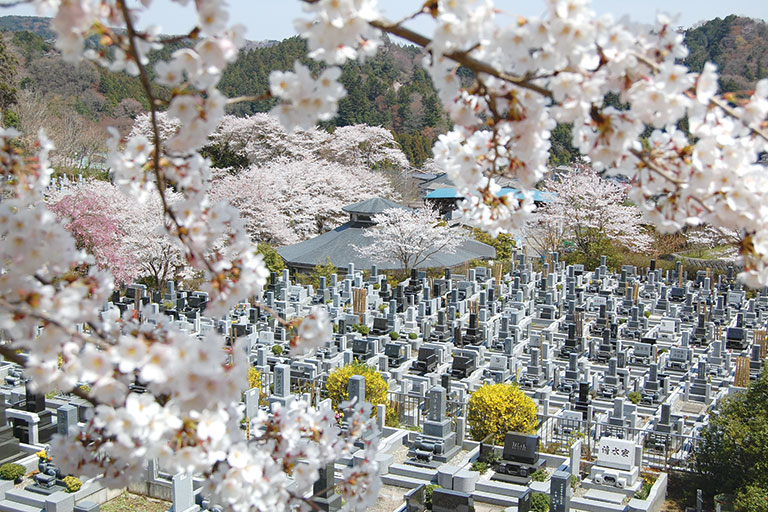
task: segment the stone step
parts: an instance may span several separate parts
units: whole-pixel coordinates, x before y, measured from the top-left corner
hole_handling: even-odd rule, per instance
[[[395,475],[391,474],[383,475],[381,477],[383,484],[404,488],[412,489],[418,487],[423,484],[430,484],[431,482],[416,478],[400,475]]]
[[[475,501],[504,507],[517,506],[518,502],[517,498],[498,494],[491,492],[481,491],[475,490],[472,494]]]
[[[24,504],[41,508],[45,508],[45,500],[46,496],[30,492],[23,489],[13,489],[6,491],[6,500]]]
[[[626,497],[623,493],[613,493],[613,492],[596,489],[590,489],[584,494],[584,498],[592,500],[616,504],[622,503]]]
[[[526,486],[519,485],[502,482],[493,481],[481,479],[476,484],[476,492],[480,492],[485,494],[489,494],[514,498],[515,500],[523,494],[527,488]]]
[[[0,512],[44,512],[44,508],[40,507],[28,505],[21,503],[6,500],[2,500],[0,503]]]
[[[405,464],[392,464],[389,468],[389,474],[398,475],[422,480],[427,482],[436,479],[437,471],[436,469],[426,468]]]
[[[589,499],[582,497],[575,497],[571,499],[571,509],[588,510],[592,512],[621,512],[626,510],[626,505],[622,504],[611,503]]]

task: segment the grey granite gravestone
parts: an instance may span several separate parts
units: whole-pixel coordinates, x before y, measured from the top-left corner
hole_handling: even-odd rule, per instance
[[[551,477],[550,492],[550,512],[568,512],[570,509],[571,489],[570,482],[570,472],[558,470],[553,473]]]
[[[440,488],[436,488],[433,492],[432,501],[432,512],[475,512],[474,499],[470,494],[462,492]]]
[[[335,491],[335,469],[333,464],[329,464],[319,468],[319,478],[315,482],[313,486],[313,496],[311,500],[313,504],[317,506],[321,511],[330,512],[340,510],[342,498]]]
[[[200,509],[195,503],[192,477],[186,473],[178,473],[172,477],[172,502],[173,500],[172,512],[186,512]]]
[[[57,413],[57,433],[64,436],[69,436],[73,428],[77,426],[78,414],[78,408],[69,404],[65,404],[58,408]]]
[[[290,366],[285,364],[276,364],[274,367],[274,377],[273,392],[269,399],[270,406],[277,403],[284,407],[291,402],[292,398],[290,391]]]
[[[258,388],[253,388],[248,390],[244,392],[245,412],[245,416],[249,418],[255,418],[257,414],[259,405],[260,393]]]
[[[365,378],[360,375],[354,375],[350,377],[348,384],[348,394],[349,400],[357,405],[365,401]]]
[[[429,392],[429,404],[428,419],[424,422],[423,433],[417,437],[408,453],[411,458],[407,462],[411,464],[430,467],[436,467],[441,463],[448,462],[461,448],[456,443],[456,435],[451,428],[451,419],[446,416],[446,390],[440,386],[433,386]]]

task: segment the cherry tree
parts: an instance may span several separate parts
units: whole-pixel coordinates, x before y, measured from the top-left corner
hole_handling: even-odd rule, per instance
[[[158,287],[184,269],[185,265],[182,246],[166,235],[163,210],[159,194],[155,193],[143,204],[132,201],[110,182],[99,180],[86,180],[75,184],[65,180],[59,188],[48,191],[47,200],[50,209],[63,221],[66,228],[75,238],[77,246],[93,256],[98,267],[111,270],[117,284],[126,283],[143,276],[151,276]],[[165,191],[166,200],[172,203],[179,199],[179,195],[171,191]]]
[[[645,252],[650,249],[652,238],[643,226],[643,218],[639,210],[633,204],[627,204],[627,197],[625,188],[617,182],[604,179],[587,165],[575,166],[573,171],[563,176],[558,180],[547,180],[545,188],[552,193],[551,201],[531,216],[532,239],[547,240],[553,245],[559,239],[572,241],[578,250],[586,256],[589,261],[596,260],[597,256],[596,252],[604,249],[603,242],[609,240],[633,252]],[[555,250],[558,248],[550,246],[546,249]]]
[[[211,190],[211,196],[216,199],[225,199],[240,210],[246,229],[253,240],[278,245],[290,244],[312,237],[340,224],[349,218],[341,207],[376,196],[395,198],[394,194],[385,177],[363,166],[350,166],[318,159],[290,160],[279,158],[261,166],[254,165],[235,175],[226,175],[214,180]]]
[[[768,176],[757,158],[768,149],[768,79],[742,95],[718,96],[716,67],[708,63],[699,75],[678,64],[687,54],[674,19],[661,14],[651,26],[594,14],[587,0],[547,0],[541,17],[519,18],[496,8],[492,2],[415,2],[413,15],[397,23],[382,18],[375,0],[308,0],[295,28],[307,39],[311,57],[327,64],[316,77],[298,61],[292,71],[271,72],[268,96],[280,100],[272,112],[289,131],[332,118],[346,92],[338,80],[342,62],[374,56],[386,32],[428,49],[424,64],[455,127],[440,137],[434,149],[434,161],[462,189],[465,218],[493,233],[521,227],[533,209],[531,192],[546,172],[551,132],[557,123],[573,123],[573,145],[599,170],[631,178],[630,198],[657,229],[671,231],[699,222],[740,233],[741,280],[753,287],[768,285]],[[23,365],[36,391],[71,391],[96,406],[93,417],[74,436],[56,439],[50,451],[63,471],[102,477],[106,485],[123,486],[142,477],[143,460],[157,456],[168,469],[201,473],[215,501],[235,510],[285,510],[304,506],[320,466],[351,455],[357,439],[366,439],[358,464],[346,469],[337,487],[348,510],[374,503],[379,485],[375,441],[364,435],[372,426],[365,406],[356,406],[341,436],[330,409],[317,409],[302,401],[251,419],[251,432],[266,433],[246,440],[240,429],[240,391],[249,365],[242,345],[229,348],[221,335],[209,333],[203,343],[150,312],[100,312],[113,287],[114,275],[94,265],[83,275],[71,276],[70,269],[94,263],[41,199],[50,181],[50,140],[41,132],[33,155],[20,155],[14,129],[0,131],[3,200],[0,204],[0,325],[5,337],[0,354]],[[196,21],[186,35],[191,44],[150,65],[148,51],[179,40],[163,38],[144,10],[157,0],[130,3],[120,0],[30,0],[42,14],[50,14],[58,48],[70,63],[87,59],[107,69],[137,77],[149,106],[148,131],[123,137],[111,129],[107,156],[116,187],[136,201],[145,202],[158,192],[171,237],[183,244],[186,264],[203,274],[203,289],[209,293],[208,315],[223,315],[240,300],[261,295],[268,274],[262,258],[253,250],[246,222],[233,205],[210,197],[212,169],[200,152],[222,120],[227,102],[256,98],[226,99],[216,87],[223,71],[244,45],[244,26],[231,23],[224,0],[176,2],[196,11]],[[297,328],[296,350],[316,348],[330,337],[328,316],[320,308],[307,318],[279,322]],[[518,178],[524,197],[497,196],[501,176]],[[435,30],[426,36],[410,27],[413,18],[431,19]],[[473,72],[475,83],[464,88],[456,75],[460,65]],[[628,107],[620,111],[603,100],[610,92]],[[160,111],[166,110],[172,126],[164,136]],[[147,388],[144,394],[130,388],[138,377]],[[173,204],[165,196],[170,187],[181,195]],[[166,87],[161,97],[151,80]],[[77,386],[87,381],[90,392]],[[678,128],[687,119],[687,132]]]
[[[129,282],[138,276],[139,270],[136,259],[127,249],[125,241],[128,234],[125,230],[122,215],[132,208],[130,200],[115,187],[107,182],[96,180],[89,180],[82,183],[66,184],[60,189],[51,192],[48,199],[49,208],[75,239],[77,247],[92,255],[98,268],[111,270],[118,284]]]
[[[453,253],[464,239],[459,230],[448,226],[440,217],[437,211],[428,205],[416,210],[401,208],[390,208],[379,214],[373,216],[374,226],[363,230],[363,236],[372,240],[369,245],[354,248],[356,252],[375,261],[390,261],[394,258],[407,273],[423,264],[426,260],[438,253]]]

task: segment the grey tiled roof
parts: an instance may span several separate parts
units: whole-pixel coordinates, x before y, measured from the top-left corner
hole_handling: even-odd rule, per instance
[[[348,213],[356,213],[360,214],[373,215],[381,213],[386,209],[397,208],[407,209],[407,207],[395,202],[379,197],[375,197],[353,204],[342,207],[342,210]]]
[[[349,263],[354,263],[356,268],[365,269],[369,268],[375,263],[380,270],[400,269],[400,264],[394,260],[386,262],[375,262],[368,258],[363,258],[355,251],[353,246],[364,247],[373,243],[373,239],[363,236],[363,229],[372,225],[350,221],[330,231],[309,240],[281,248],[277,251],[289,266],[313,267],[318,264],[325,264],[327,257],[337,268],[346,268]],[[472,259],[481,258],[489,259],[495,257],[496,250],[490,246],[468,238],[452,254],[446,253],[437,253],[426,260],[419,268],[448,267],[456,266]]]

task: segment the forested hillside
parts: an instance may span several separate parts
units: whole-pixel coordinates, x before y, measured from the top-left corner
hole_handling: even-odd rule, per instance
[[[61,151],[69,151],[80,159],[98,151],[107,125],[127,131],[136,115],[148,108],[138,79],[120,73],[111,73],[86,62],[77,67],[64,63],[51,44],[52,31],[46,18],[8,16],[0,18],[0,25],[9,55],[2,76],[2,91],[14,91],[15,106],[9,110],[5,100],[6,118],[33,134],[42,125],[54,133]],[[432,146],[438,135],[451,128],[428,76],[421,66],[423,51],[416,48],[387,42],[378,55],[362,64],[355,62],[344,65],[341,80],[349,93],[339,104],[339,116],[321,127],[331,131],[336,127],[363,123],[386,128],[392,131],[412,165],[419,167],[430,155]],[[694,70],[700,70],[708,59],[717,63],[723,74],[721,86],[726,91],[749,90],[758,79],[768,77],[768,25],[763,21],[730,16],[724,19],[714,19],[687,31],[686,40],[691,52],[685,63]],[[322,65],[308,59],[306,43],[297,36],[280,41],[249,42],[235,63],[229,66],[220,83],[220,90],[229,97],[263,95],[268,89],[269,71],[290,69],[297,58],[316,72]],[[571,131],[569,126],[561,125],[553,132],[550,164],[555,165],[568,164],[576,154],[570,143]],[[274,99],[231,105],[230,113],[244,115],[268,111],[274,104]],[[174,50],[191,42],[177,42],[152,55],[152,59],[167,58]]]
[[[764,21],[730,15],[724,19],[716,18],[686,32],[686,43],[691,52],[684,63],[694,71],[700,71],[708,60],[717,64],[721,75],[721,89],[725,91],[745,91],[753,88],[757,80],[768,77],[768,24]]]

